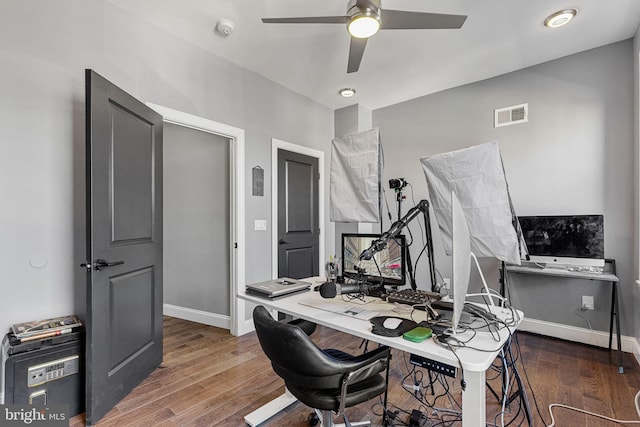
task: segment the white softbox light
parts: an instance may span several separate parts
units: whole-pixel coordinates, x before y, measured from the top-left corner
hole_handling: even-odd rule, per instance
[[[375,128],[370,130],[349,134],[332,140],[330,180],[330,220],[336,222],[352,222],[375,223],[379,222],[380,184],[380,179],[382,172],[382,160],[379,130]]]
[[[447,254],[452,254],[451,191],[455,192],[459,200],[467,221],[471,238],[471,250],[477,257],[494,257],[509,263],[520,264],[520,254],[517,234],[514,225],[515,215],[513,211],[498,142],[491,142],[455,151],[421,158],[421,162],[427,182],[431,203],[442,235],[444,248]]]

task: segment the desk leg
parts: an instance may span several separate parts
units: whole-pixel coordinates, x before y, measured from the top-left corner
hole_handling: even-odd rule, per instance
[[[615,317],[616,335],[617,339],[618,361],[618,373],[624,373],[624,368],[622,362],[621,340],[620,335],[620,329],[619,310],[617,290],[618,285],[617,282],[612,282],[612,294],[610,316],[610,324],[609,343],[608,348],[610,352],[612,348],[612,342],[614,322]]]
[[[244,417],[245,422],[250,426],[254,427],[262,423],[279,412],[297,401],[297,400],[285,387],[285,392],[280,396],[271,401],[259,408]]]
[[[616,315],[616,288],[617,286],[615,282],[612,282],[611,300],[610,311],[610,327],[608,348],[610,352],[612,347],[612,342],[614,322],[614,318]]]
[[[471,427],[484,426],[486,423],[486,393],[485,384],[486,376],[484,371],[480,372],[469,372],[465,371],[464,375],[466,383],[466,390],[462,392],[462,427]]]
[[[614,282],[615,304],[616,330],[617,341],[618,357],[618,369],[619,373],[624,374],[624,369],[622,361],[621,339],[620,324],[620,316],[618,300],[618,292],[617,294],[618,284]]]

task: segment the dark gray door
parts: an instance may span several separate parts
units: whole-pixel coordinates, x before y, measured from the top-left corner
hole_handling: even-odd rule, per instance
[[[162,357],[162,117],[139,101],[90,70],[86,70],[87,230],[86,397],[86,424],[93,425],[159,365]]]
[[[302,278],[318,276],[319,249],[318,188],[319,176],[317,158],[279,149],[278,154],[278,234],[279,240],[278,263],[278,277]]]

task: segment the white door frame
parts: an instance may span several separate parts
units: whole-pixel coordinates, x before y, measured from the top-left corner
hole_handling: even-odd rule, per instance
[[[323,276],[325,249],[324,245],[325,237],[325,229],[324,214],[325,210],[324,195],[324,152],[307,147],[272,138],[272,186],[272,213],[271,217],[272,221],[272,278],[277,278],[278,270],[278,252],[279,246],[278,242],[279,238],[278,227],[278,149],[281,149],[319,159],[318,160],[318,171],[319,175],[318,192],[318,216],[320,232],[319,235],[319,267],[318,271],[320,276]]]
[[[244,130],[197,116],[147,102],[146,104],[164,117],[162,121],[218,135],[229,139],[231,144],[230,153],[230,224],[231,239],[236,249],[231,250],[230,257],[231,262],[230,269],[230,313],[228,324],[231,334],[238,336],[250,331],[245,321],[245,302],[237,297],[239,285],[245,286],[245,234],[244,227],[245,223],[244,170]]]

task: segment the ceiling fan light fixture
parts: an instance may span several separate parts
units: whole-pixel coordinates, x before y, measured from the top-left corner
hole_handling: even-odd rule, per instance
[[[352,88],[342,88],[344,89],[340,89],[339,94],[342,96],[346,98],[354,96],[356,92],[356,90]]]
[[[356,38],[368,38],[377,33],[380,28],[380,19],[378,15],[369,10],[366,10],[353,16],[349,21],[347,27],[349,33]]]
[[[574,18],[577,13],[577,9],[564,9],[566,10],[559,11],[552,14],[544,20],[544,25],[550,28],[557,28],[565,25]]]

